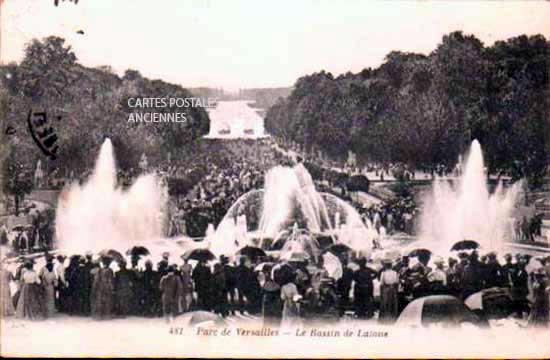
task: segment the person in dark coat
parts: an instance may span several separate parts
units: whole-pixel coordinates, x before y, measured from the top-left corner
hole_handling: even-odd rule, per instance
[[[91,312],[91,304],[90,302],[92,283],[93,280],[91,272],[94,267],[94,265],[91,253],[87,253],[85,260],[82,265],[82,272],[80,276],[82,280],[82,284],[81,288],[83,296],[81,309],[84,316],[89,316]]]
[[[211,297],[214,311],[224,317],[228,315],[228,305],[226,293],[226,277],[223,265],[219,263],[214,265],[214,270],[212,278],[212,290]]]
[[[353,274],[353,281],[355,281],[354,292],[354,306],[356,315],[360,318],[370,318],[374,315],[373,290],[374,292],[373,280],[378,276],[377,272],[366,266],[367,262],[365,258],[358,259],[359,268]]]
[[[477,253],[474,251],[469,257],[467,263],[462,272],[461,282],[462,286],[461,299],[464,300],[471,295],[481,290],[483,286],[482,273],[482,267],[479,262]]]
[[[115,302],[116,312],[118,316],[125,317],[133,313],[134,303],[135,298],[134,295],[134,273],[126,268],[127,264],[125,260],[120,260],[119,263],[120,270],[115,275]]]
[[[91,306],[92,312],[92,316],[97,319],[108,319],[112,318],[113,314],[114,281],[114,273],[109,267],[113,259],[104,256],[101,260],[103,267],[98,269],[96,274],[94,275],[92,289],[92,302]]]
[[[252,275],[251,276],[251,271],[246,265],[246,257],[242,256],[244,257],[239,258],[239,265],[235,269],[236,287],[238,291],[238,307],[239,311],[244,312],[246,308],[245,301],[246,294],[249,293],[249,279]]]
[[[85,258],[79,258],[78,265],[73,275],[72,287],[73,291],[73,314],[83,316],[88,315],[86,305],[89,304],[90,290],[90,269],[91,268],[87,267]]]
[[[486,279],[488,268],[487,263],[488,259],[487,255],[484,255],[480,257],[478,264],[478,272],[480,280],[480,285],[481,289],[485,288],[489,288],[486,285]]]
[[[493,252],[487,255],[487,262],[484,268],[484,277],[485,281],[484,288],[498,287],[502,287],[505,283],[503,270],[496,257],[496,254]]]
[[[206,266],[205,262],[201,260],[196,266],[193,271],[192,276],[197,294],[197,305],[199,309],[206,310],[211,310],[211,302],[209,298],[212,276],[210,269]]]
[[[262,269],[265,277],[265,281],[262,287],[262,316],[264,325],[269,326],[276,327],[280,325],[282,314],[281,287],[271,278],[272,266],[266,266]]]
[[[250,307],[249,310],[251,314],[261,314],[261,309],[262,299],[261,286],[258,278],[258,274],[251,269],[249,279],[248,292],[245,294],[249,300]]]
[[[533,302],[530,314],[528,320],[528,326],[547,328],[549,324],[549,316],[550,308],[549,301],[550,289],[546,273],[544,268],[538,268],[533,274]]]
[[[228,297],[229,305],[228,307],[230,312],[234,313],[237,299],[235,295],[236,281],[235,268],[229,264],[228,258],[223,255],[220,258],[220,262],[223,266],[226,279],[226,287],[224,291],[225,295],[224,295],[227,299]]]
[[[457,296],[460,292],[460,278],[457,267],[458,263],[454,258],[448,258],[448,267],[445,271],[447,278],[447,288],[450,295]]]
[[[144,311],[143,307],[143,303],[142,301],[144,292],[143,287],[143,272],[136,267],[132,267],[129,271],[132,275],[133,283],[133,291],[134,297],[131,312],[132,315],[138,315],[143,316]]]
[[[141,275],[142,288],[141,299],[141,314],[147,317],[153,317],[157,315],[160,307],[160,291],[159,286],[160,280],[157,272],[153,270],[153,266],[152,262],[148,260],[145,264],[145,269]]]
[[[177,316],[178,312],[178,295],[181,290],[181,281],[180,277],[176,274],[177,266],[175,265],[170,265],[167,269],[167,274],[162,277],[160,281],[159,288],[162,294],[162,302],[163,314],[167,322],[173,321],[173,319]]]
[[[525,268],[529,261],[527,258],[518,254],[516,257],[516,262],[514,271],[511,277],[513,287],[512,288],[512,295],[514,302],[515,313],[517,317],[522,318],[524,313],[525,314],[529,313],[529,305],[527,300],[527,296],[529,292],[528,288],[528,284],[529,278],[526,268]]]
[[[503,284],[502,286],[505,287],[512,288],[512,279],[514,272],[515,264],[512,263],[512,255],[510,254],[505,254],[504,259],[505,257],[505,264],[502,266]]]
[[[79,266],[80,256],[76,255],[71,256],[69,266],[65,270],[65,279],[67,283],[67,286],[65,294],[65,309],[68,314],[73,315],[78,314],[80,301],[79,296],[80,298],[79,289],[80,288],[79,281],[80,281],[79,276],[80,271]]]
[[[342,277],[336,281],[336,287],[337,293],[339,297],[339,303],[341,308],[340,310],[340,314],[344,313],[345,309],[349,304],[349,296],[354,276],[353,270],[348,267],[347,259],[344,258],[342,261]]]

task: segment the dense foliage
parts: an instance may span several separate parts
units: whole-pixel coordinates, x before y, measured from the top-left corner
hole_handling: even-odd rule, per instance
[[[41,40],[34,40],[27,45],[24,58],[20,64],[10,64],[0,67],[0,94],[7,103],[2,125],[14,127],[16,133],[8,139],[17,147],[20,161],[30,167],[34,167],[40,158],[48,174],[55,170],[60,176],[67,176],[71,169],[78,175],[92,167],[100,145],[106,137],[110,137],[114,146],[117,165],[122,170],[137,168],[141,156],[144,152],[151,163],[160,164],[169,157],[174,164],[185,165],[200,147],[196,145],[209,130],[209,119],[206,110],[201,107],[132,109],[128,105],[128,99],[143,97],[189,98],[193,95],[181,86],[142,77],[138,71],[128,70],[121,79],[109,67],[89,68],[80,65],[70,47],[65,45],[64,39],[52,36]],[[51,160],[42,155],[27,130],[27,115],[30,110],[47,112],[49,125],[53,127],[58,138],[57,143],[59,147],[57,159]],[[186,112],[187,123],[128,123],[129,113],[134,112]]]
[[[475,36],[455,32],[443,37],[441,44],[429,55],[425,55],[395,51],[388,54],[383,64],[375,69],[368,68],[356,74],[349,73],[336,77],[324,71],[299,78],[290,96],[271,107],[266,116],[266,129],[272,134],[286,141],[305,145],[306,150],[315,153],[320,149],[332,159],[344,159],[349,149],[357,153],[359,161],[400,162],[419,167],[441,164],[453,166],[472,140],[477,138],[483,147],[490,172],[506,171],[517,177],[527,176],[532,180],[540,179],[550,160],[550,89],[549,84],[550,44],[542,35],[528,36],[523,35],[486,47]]]
[[[24,166],[18,158],[19,152],[15,146],[13,146],[8,153],[9,154],[2,164],[1,171],[3,175],[2,188],[3,193],[14,198],[13,199],[15,208],[15,215],[18,216],[20,205],[25,195],[30,193],[33,188],[33,180],[32,173],[29,168]]]

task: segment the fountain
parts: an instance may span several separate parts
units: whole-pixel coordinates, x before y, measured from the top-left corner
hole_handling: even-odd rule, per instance
[[[433,182],[431,194],[427,197],[421,217],[420,239],[428,241],[432,245],[430,249],[436,249],[443,253],[447,252],[455,242],[466,239],[476,240],[484,251],[498,251],[502,250],[506,241],[510,241],[509,236],[511,232],[510,225],[510,218],[517,199],[521,184],[517,183],[505,190],[500,182],[493,193],[489,192],[481,147],[478,141],[473,140],[465,165],[460,167],[462,175],[452,184],[443,179],[437,179]]]
[[[296,224],[301,229],[305,229],[314,236],[318,235],[332,237],[333,241],[343,243],[358,251],[369,252],[372,244],[372,239],[377,235],[374,229],[366,227],[356,210],[350,205],[332,194],[317,192],[311,176],[301,163],[292,168],[279,166],[270,169],[265,177],[265,190],[254,190],[241,196],[231,207],[218,227],[211,243],[211,250],[217,254],[233,254],[240,248],[248,245],[259,246],[267,250],[280,235]],[[237,219],[243,216],[247,218],[247,229],[242,229],[239,225]],[[263,241],[269,238],[273,241]]]
[[[160,239],[162,234],[163,214],[167,198],[166,190],[153,174],[141,175],[127,191],[117,187],[116,168],[111,141],[107,138],[101,147],[93,173],[86,183],[82,185],[75,183],[64,189],[60,195],[56,215],[56,234],[58,247],[64,251],[72,253],[96,252],[105,249],[114,249],[123,252],[135,245],[145,245],[151,241]]]

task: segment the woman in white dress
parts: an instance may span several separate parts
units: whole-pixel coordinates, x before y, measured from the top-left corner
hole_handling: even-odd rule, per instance
[[[281,287],[281,298],[283,302],[283,309],[282,316],[281,327],[286,328],[290,328],[298,326],[300,318],[299,315],[299,302],[301,297],[296,286],[293,282],[289,282]]]
[[[40,279],[37,273],[33,269],[33,264],[29,262],[25,264],[26,271],[22,272],[21,277],[21,293],[17,304],[16,315],[17,319],[25,319],[34,320],[43,319],[45,315],[43,299],[43,289],[40,284]]]

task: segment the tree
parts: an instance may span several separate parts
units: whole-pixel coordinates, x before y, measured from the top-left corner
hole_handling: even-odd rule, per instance
[[[454,32],[443,37],[441,43],[428,55],[391,51],[381,66],[374,69],[368,68],[356,74],[347,73],[336,78],[323,71],[299,78],[288,98],[277,103],[266,112],[265,127],[274,135],[310,148],[319,149],[333,159],[343,160],[348,150],[352,150],[358,158],[385,163],[394,162],[426,168],[438,165],[454,166],[459,155],[466,152],[472,140],[477,139],[483,146],[485,161],[491,173],[516,172],[529,179],[531,185],[536,186],[545,175],[550,161],[550,85],[550,43],[541,35],[527,36],[523,35],[486,47],[475,36]]]
[[[41,40],[34,39],[27,44],[24,58],[20,64],[13,63],[0,67],[0,88],[7,89],[7,115],[1,118],[14,128],[17,134],[20,163],[35,164],[38,156],[36,145],[28,134],[25,116],[30,110],[47,112],[49,126],[53,127],[58,138],[59,150],[56,160],[44,159],[43,164],[47,172],[57,168],[59,175],[69,175],[72,169],[77,176],[93,168],[98,151],[106,136],[110,137],[115,147],[115,156],[121,169],[126,170],[135,167],[142,152],[155,163],[163,164],[167,152],[186,154],[175,159],[184,161],[209,130],[209,119],[205,108],[178,109],[174,108],[136,109],[128,107],[128,97],[192,97],[190,92],[178,85],[143,77],[138,71],[128,70],[122,78],[117,75],[108,67],[87,68],[79,64],[71,48],[65,45],[65,40],[57,37],[48,37]],[[188,124],[167,123],[154,126],[148,124],[127,122],[130,113],[135,111],[176,112],[187,111]]]
[[[9,155],[2,165],[2,175],[4,180],[2,186],[3,190],[5,194],[13,196],[14,200],[16,217],[19,215],[19,206],[25,195],[30,193],[33,188],[33,181],[32,172],[26,168],[18,158],[15,146],[12,146],[9,151]]]
[[[35,39],[25,48],[25,57],[20,66],[20,70],[19,74],[23,93],[37,102],[45,95],[56,97],[63,96],[65,89],[76,81],[78,77],[73,70],[77,59],[70,46],[64,46],[65,40],[59,37],[53,36],[45,38],[42,42]]]

